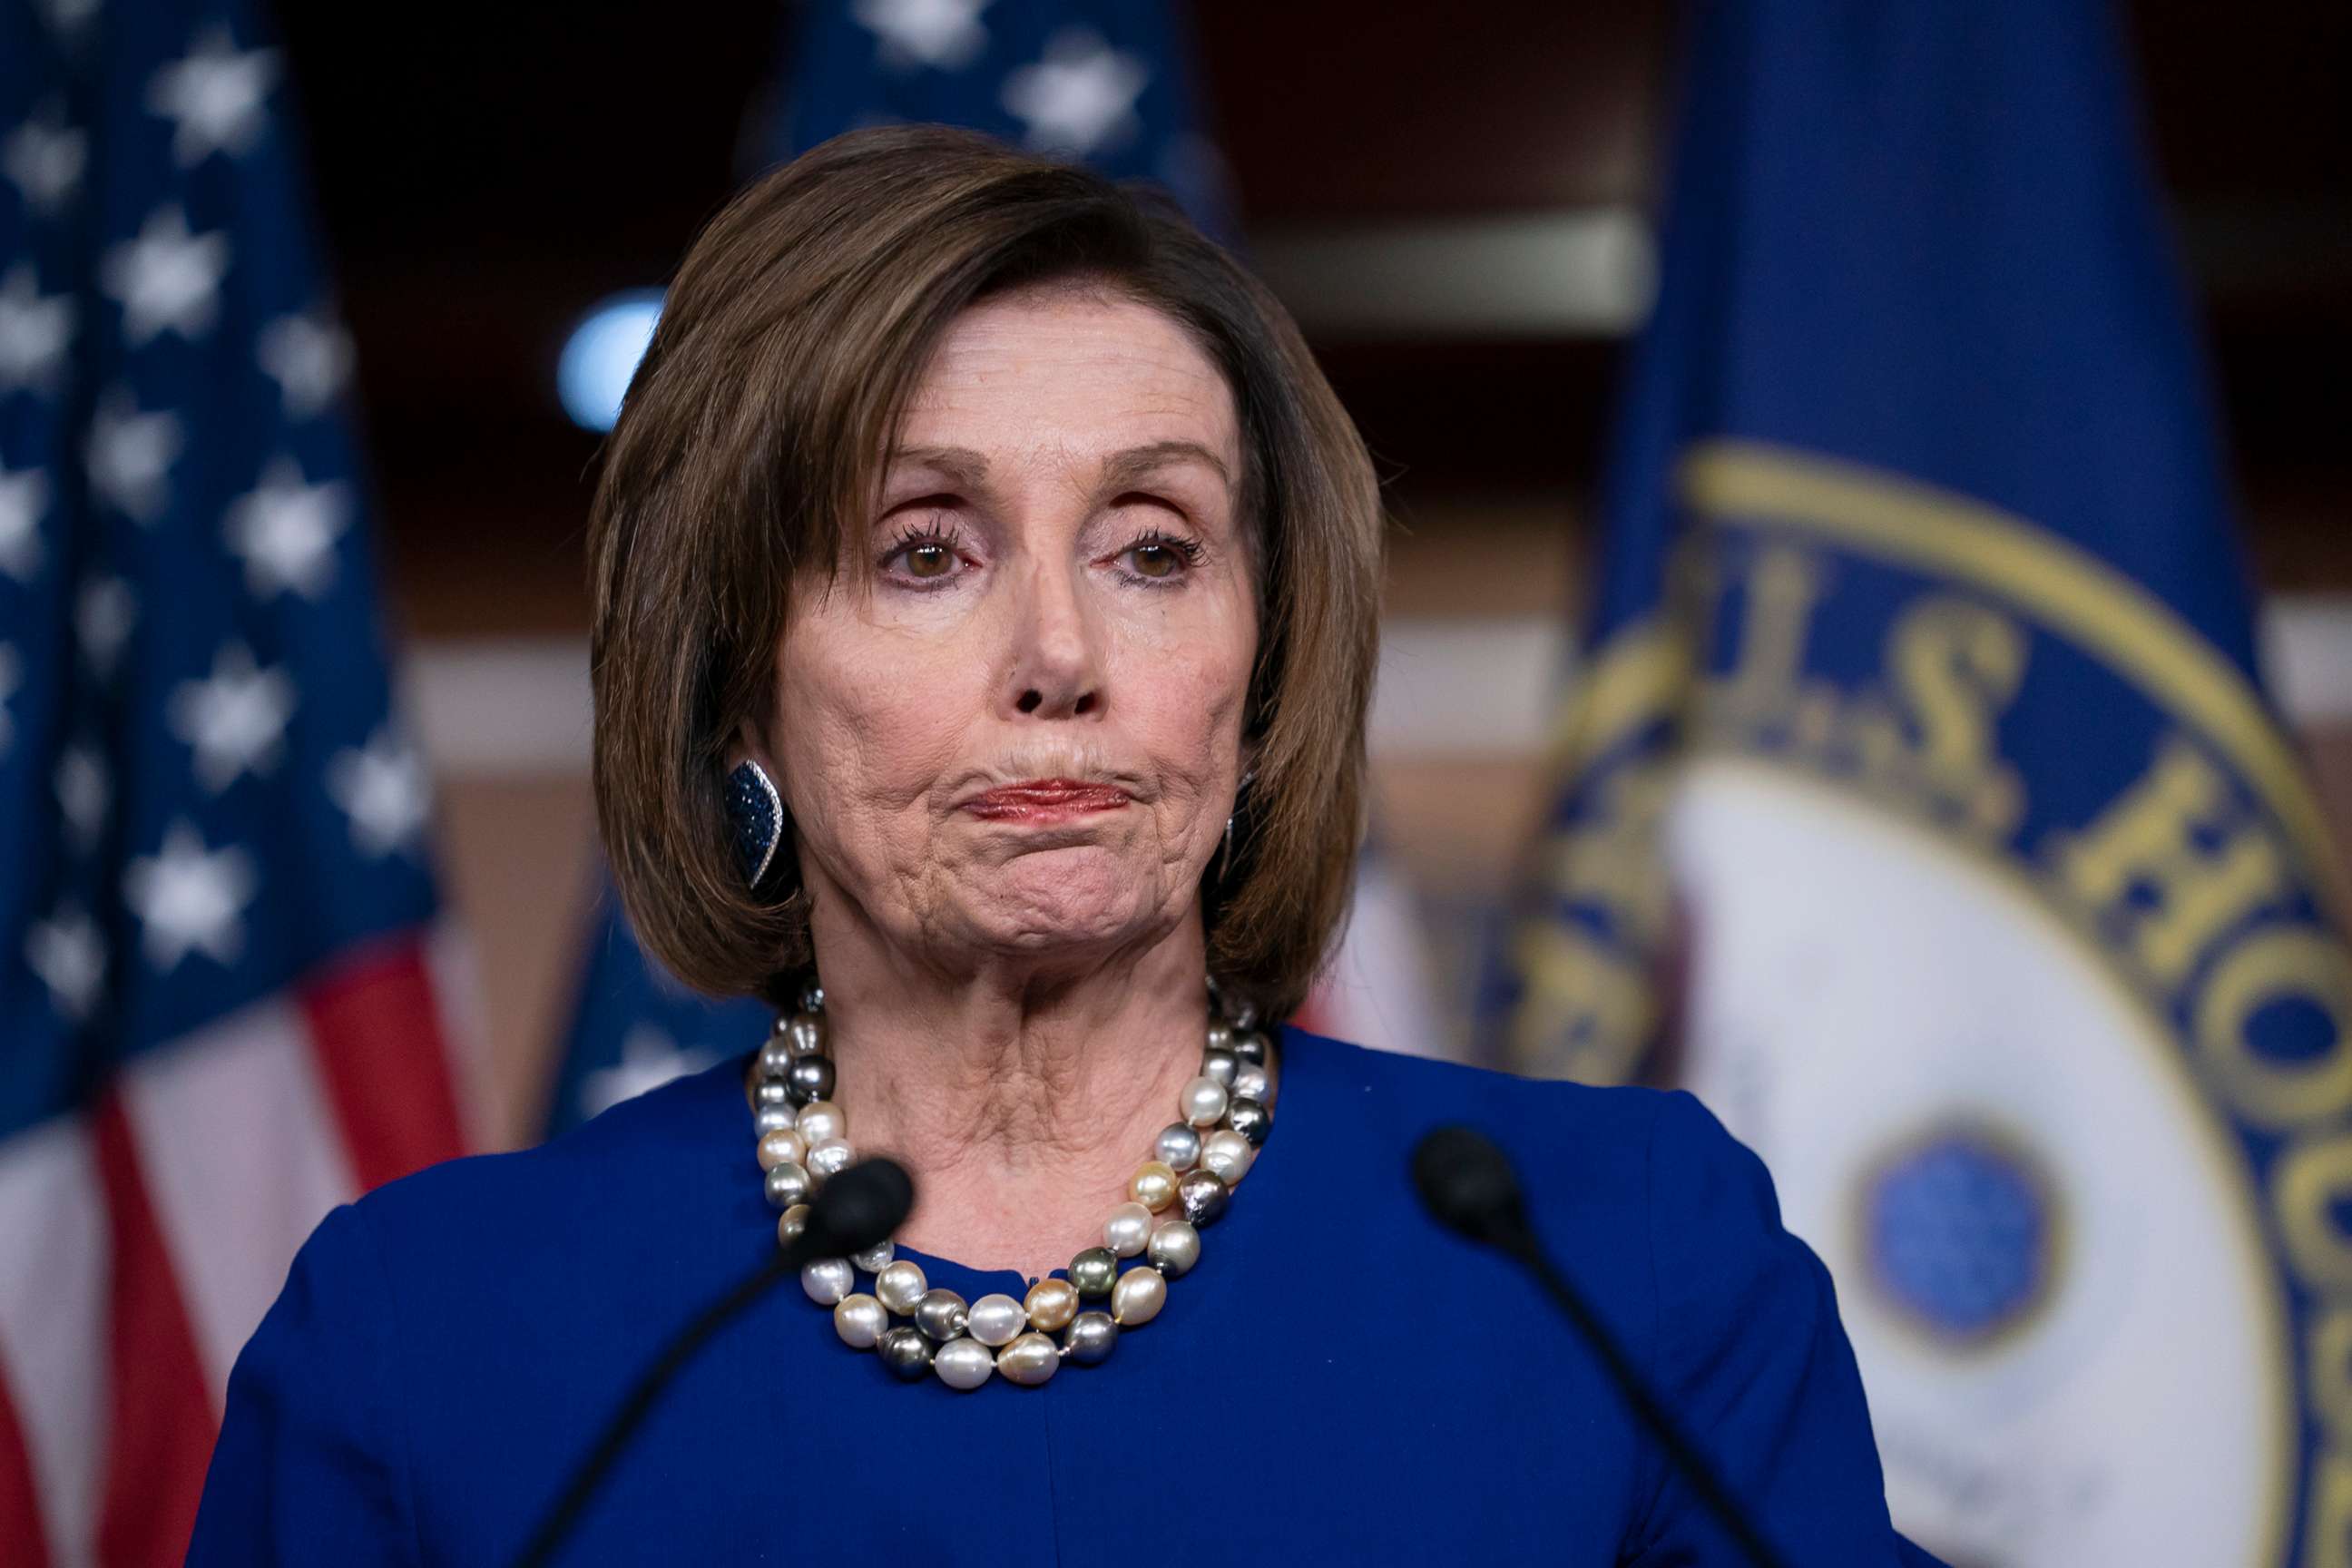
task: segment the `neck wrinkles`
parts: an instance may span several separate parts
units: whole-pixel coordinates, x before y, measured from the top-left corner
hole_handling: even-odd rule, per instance
[[[1180,1089],[1196,1073],[1207,1016],[1202,935],[1196,914],[1142,952],[1121,952],[1085,969],[1047,971],[1034,961],[992,963],[948,973],[846,932],[826,932],[821,972],[841,1103],[856,1149],[899,1158],[916,1180],[917,1204],[898,1235],[907,1246],[980,1269],[1012,1268],[1034,1277],[1066,1266],[1077,1249],[1098,1243],[1100,1223],[1150,1150],[1154,1134],[1175,1118]]]

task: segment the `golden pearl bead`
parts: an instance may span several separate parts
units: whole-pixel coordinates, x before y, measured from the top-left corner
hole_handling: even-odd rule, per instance
[[[996,1353],[995,1363],[998,1373],[1008,1381],[1018,1384],[1034,1386],[1047,1382],[1058,1368],[1060,1359],[1059,1347],[1043,1332],[1030,1332],[1021,1335]]]
[[[1153,1213],[1159,1213],[1176,1200],[1178,1174],[1164,1162],[1155,1160],[1142,1164],[1130,1180],[1129,1197]]]
[[[1111,1310],[1114,1321],[1122,1328],[1136,1327],[1155,1318],[1164,1304],[1167,1295],[1165,1279],[1155,1268],[1139,1267],[1123,1272],[1112,1292]]]
[[[772,1169],[782,1163],[803,1162],[807,1152],[806,1141],[794,1130],[780,1128],[762,1136],[757,1145],[757,1159],[762,1170]]]
[[[1066,1327],[1076,1314],[1079,1302],[1076,1288],[1067,1279],[1048,1278],[1038,1280],[1026,1292],[1024,1303],[1029,1323],[1033,1329],[1051,1331]]]

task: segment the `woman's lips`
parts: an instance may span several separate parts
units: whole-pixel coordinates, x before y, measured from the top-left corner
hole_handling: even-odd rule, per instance
[[[1017,822],[1055,822],[1099,812],[1121,809],[1131,802],[1126,791],[1111,785],[1060,779],[1037,781],[1001,786],[965,800],[963,807],[982,820]]]

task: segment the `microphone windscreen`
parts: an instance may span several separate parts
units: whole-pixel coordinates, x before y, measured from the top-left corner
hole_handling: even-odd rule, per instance
[[[1521,1195],[1516,1174],[1504,1152],[1486,1136],[1465,1126],[1449,1125],[1432,1130],[1416,1147],[1412,1163],[1413,1179],[1423,1201],[1433,1215],[1450,1227],[1480,1241],[1496,1243],[1516,1235],[1523,1225]]]
[[[818,1257],[842,1257],[868,1248],[891,1237],[911,1209],[914,1193],[910,1176],[901,1165],[887,1157],[874,1155],[849,1165],[832,1176],[815,1194],[804,1233],[815,1239],[814,1247]]]

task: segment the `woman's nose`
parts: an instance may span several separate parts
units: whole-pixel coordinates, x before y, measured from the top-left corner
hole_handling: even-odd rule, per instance
[[[1010,694],[1012,710],[1020,714],[1049,719],[1087,716],[1098,712],[1102,705],[1101,673],[1097,633],[1072,569],[1042,563],[1030,573],[1016,622]]]

